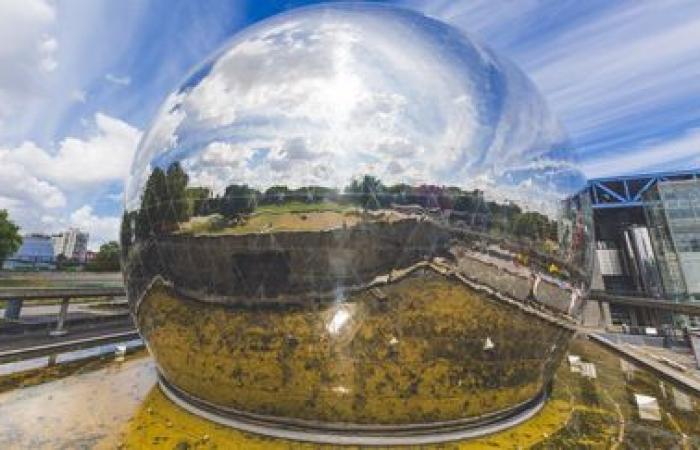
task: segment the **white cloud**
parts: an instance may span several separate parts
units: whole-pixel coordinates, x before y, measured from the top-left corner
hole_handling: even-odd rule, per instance
[[[146,181],[151,168],[150,161],[161,153],[168,151],[177,144],[177,136],[176,131],[187,115],[180,104],[186,94],[180,93],[173,93],[167,97],[156,116],[157,120],[153,122],[145,134],[141,145],[142,151],[136,153],[133,165],[138,172],[132,173],[126,184],[126,196],[130,203],[135,202],[139,195],[138,190]]]
[[[529,82],[516,70],[465,39],[465,47],[444,45],[440,32],[399,14],[388,19],[381,14],[393,14],[379,9],[364,13],[332,12],[304,15],[284,21],[271,21],[243,32],[194,85],[168,97],[138,153],[136,166],[144,169],[134,174],[127,190],[127,204],[136,205],[150,166],[181,159],[193,182],[218,190],[229,183],[243,183],[262,188],[279,183],[294,186],[314,184],[343,188],[351,178],[368,172],[379,176],[387,183],[462,183],[472,171],[484,166],[530,158],[562,142],[561,131]]]
[[[82,90],[78,89],[73,89],[75,90],[72,90],[70,95],[71,99],[75,101],[75,102],[84,103],[86,102],[87,96],[86,92]]]
[[[700,84],[696,81],[700,70],[700,18],[697,14],[668,21],[664,13],[669,6],[649,2],[622,9],[600,20],[573,30],[550,44],[559,50],[532,61],[534,79],[545,87],[551,101],[572,124],[572,128],[579,133],[590,133],[609,128],[612,122],[631,118],[646,110],[682,101],[693,95],[700,95]]]
[[[20,1],[2,0],[0,4],[0,72],[0,122],[22,110],[42,92],[45,73],[56,70],[57,62],[55,58],[58,42],[51,34],[56,15],[53,5],[45,0],[26,0]]]
[[[0,148],[0,178],[2,182],[0,186],[0,196],[5,198],[14,200],[13,204],[23,204],[25,208],[30,209],[34,208],[47,209],[59,208],[66,205],[66,197],[58,187],[47,181],[36,177],[31,168],[13,161],[9,158],[10,152]],[[15,151],[32,151],[35,147],[31,144],[24,144]]]
[[[88,205],[84,205],[65,215],[49,213],[44,214],[37,218],[33,225],[33,229],[21,231],[35,231],[45,233],[57,233],[65,230],[69,228],[76,228],[89,233],[89,239],[88,246],[90,250],[97,250],[101,244],[111,241],[118,241],[121,218],[114,216],[102,216],[95,214],[92,207]]]
[[[119,239],[120,217],[102,216],[95,215],[92,208],[88,205],[84,205],[71,213],[66,222],[68,226],[79,228],[86,231],[90,234],[90,248],[94,250],[98,248],[102,244],[106,242]]]
[[[212,167],[223,166],[240,166],[244,165],[247,159],[252,153],[250,149],[246,146],[239,146],[234,144],[216,141],[206,146],[206,148],[202,151],[201,158],[202,163]]]
[[[58,64],[54,56],[56,51],[58,47],[58,43],[56,39],[51,37],[45,37],[43,41],[39,45],[38,51],[41,56],[41,61],[40,66],[43,70],[47,72],[51,72],[57,68]]]
[[[680,128],[698,127],[700,111],[700,76],[700,3],[692,0],[602,2],[592,6],[584,2],[544,2],[537,0],[506,2],[483,0],[460,2],[445,0],[404,0],[406,4],[449,22],[476,35],[520,64],[542,90],[550,105],[568,128],[574,141],[587,145],[581,151],[588,167],[600,166],[596,160],[615,156],[619,145],[624,155],[631,155],[630,147],[639,148],[635,152],[675,159],[672,153],[653,148],[648,151],[640,150],[644,144],[655,146],[648,141],[652,137],[672,141]],[[650,170],[668,161],[645,158],[645,167],[639,160],[631,161],[637,170]],[[692,165],[693,159],[687,157],[680,167]],[[628,170],[625,166],[611,171]],[[605,155],[596,154],[601,148]]]
[[[127,76],[122,76],[120,77],[109,73],[105,75],[105,79],[110,82],[117,85],[124,86],[128,86],[131,82],[131,78]]]
[[[96,131],[86,139],[68,137],[60,142],[56,153],[52,153],[29,142],[13,149],[0,150],[0,154],[6,162],[21,166],[36,177],[68,189],[74,189],[82,186],[124,179],[128,171],[141,134],[139,130],[120,120],[98,112],[95,116]]]
[[[141,134],[139,130],[122,121],[98,112],[94,119],[94,132],[85,138],[69,137],[60,142],[55,151],[42,148],[29,141],[13,148],[0,148],[0,208],[8,208],[11,216],[22,228],[23,232],[56,232],[74,225],[91,233],[91,246],[96,246],[108,240],[116,239],[119,222],[118,217],[96,215],[89,203],[111,186],[124,180]]]

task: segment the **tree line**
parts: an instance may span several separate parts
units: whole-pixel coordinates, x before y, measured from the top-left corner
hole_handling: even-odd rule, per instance
[[[484,199],[484,191],[478,190],[466,191],[457,187],[430,185],[413,186],[408,184],[385,185],[379,178],[369,175],[352,180],[350,184],[341,190],[317,186],[307,186],[296,188],[280,185],[271,186],[263,192],[244,184],[232,184],[227,186],[221,194],[215,195],[208,187],[188,186],[189,177],[178,162],[173,162],[164,170],[158,167],[154,168],[146,183],[138,210],[124,213],[122,224],[122,242],[130,242],[134,236],[137,240],[152,235],[166,234],[176,230],[179,224],[187,221],[192,217],[218,214],[230,221],[252,213],[261,205],[284,205],[292,202],[317,203],[327,201],[358,206],[365,210],[372,210],[411,205],[431,210],[451,210],[457,212],[456,216],[468,218],[471,225],[477,225],[485,229],[494,229],[537,240],[556,239],[556,222],[537,212],[524,212],[515,202],[501,203]]]

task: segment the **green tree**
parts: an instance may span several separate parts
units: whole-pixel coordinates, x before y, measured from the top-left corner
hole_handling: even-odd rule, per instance
[[[187,202],[187,217],[207,215],[206,206],[211,197],[211,189],[204,187],[190,187],[185,189],[185,195]]]
[[[65,270],[70,266],[70,262],[63,253],[61,253],[57,255],[55,260],[56,264],[56,269],[60,271],[64,271]]]
[[[281,204],[289,200],[290,195],[290,191],[287,186],[280,185],[276,185],[268,188],[264,193],[262,197],[262,201],[267,204]]]
[[[5,259],[16,252],[22,244],[22,239],[19,233],[19,227],[11,221],[9,220],[9,216],[7,210],[0,210],[0,267]]]
[[[137,216],[136,225],[136,236],[140,239],[145,238],[152,234],[159,234],[164,231],[164,224],[167,219],[168,214],[167,195],[167,185],[166,176],[164,172],[160,167],[155,167],[149,176],[142,196],[140,209]]]
[[[485,204],[483,196],[483,191],[478,190],[474,190],[469,192],[462,192],[458,195],[456,197],[454,204],[454,209],[457,211],[477,213],[481,213],[486,212]]]
[[[85,270],[98,272],[117,271],[120,269],[120,251],[119,244],[115,241],[111,241],[102,245],[101,245],[99,250],[93,261],[88,262]]]
[[[523,236],[535,240],[542,240],[548,237],[550,233],[550,228],[549,219],[545,216],[537,212],[526,212],[517,215],[513,222],[513,233],[518,236]]]
[[[121,247],[124,253],[124,258],[128,253],[128,251],[131,246],[133,242],[134,236],[134,221],[139,212],[129,212],[125,211],[123,214],[120,230],[120,239]]]
[[[189,204],[187,196],[187,186],[189,178],[178,161],[170,164],[167,169],[166,176],[166,197],[168,205],[166,213],[166,220],[170,223],[175,224],[179,222],[186,222],[189,218]]]
[[[382,206],[380,200],[383,194],[384,187],[379,178],[370,175],[366,175],[360,180],[353,180],[350,185],[351,186],[346,187],[345,192],[350,195],[353,202],[358,203],[366,210],[369,209],[378,209]]]
[[[188,220],[190,213],[190,204],[187,192],[188,177],[178,161],[170,164],[166,171],[158,167],[154,168],[147,181],[141,200],[141,205],[136,220],[135,234],[137,238],[141,239],[153,234],[157,235],[172,231],[177,228],[179,222]]]
[[[254,211],[257,200],[257,192],[246,185],[237,185],[233,184],[226,187],[224,194],[219,200],[219,212],[225,217],[230,219],[244,214],[248,214]]]
[[[413,192],[413,186],[403,183],[400,184],[396,184],[391,186],[385,187],[385,194],[389,203],[388,207],[392,203],[403,205],[410,203]]]

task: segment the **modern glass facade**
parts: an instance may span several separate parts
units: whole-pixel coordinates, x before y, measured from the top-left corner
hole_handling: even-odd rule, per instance
[[[54,267],[55,261],[52,242],[50,236],[40,235],[28,235],[23,237],[23,243],[18,251],[4,262],[3,267],[10,270],[23,269],[49,269]]]
[[[659,182],[655,189],[649,191],[645,196],[645,210],[663,284],[667,296],[683,301],[700,301],[700,180],[693,180]]]

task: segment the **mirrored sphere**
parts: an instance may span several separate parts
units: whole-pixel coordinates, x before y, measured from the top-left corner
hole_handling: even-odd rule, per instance
[[[532,83],[517,67],[455,28],[415,12],[391,7],[341,4],[304,8],[267,19],[240,32],[195,70],[165,101],[139,146],[128,182],[121,235],[124,273],[133,316],[157,364],[164,388],[193,405],[224,415],[289,427],[340,428],[354,432],[426,430],[433,426],[473,426],[517,413],[541,400],[566,347],[586,289],[589,255],[590,212],[575,194],[585,185],[563,130]]]

